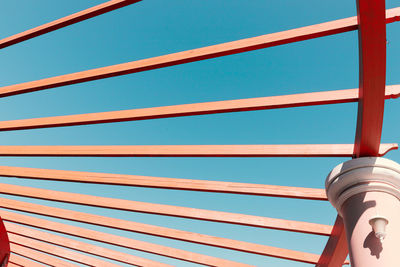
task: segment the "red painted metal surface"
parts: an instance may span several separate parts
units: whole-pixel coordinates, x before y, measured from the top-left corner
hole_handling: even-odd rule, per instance
[[[112,0],[102,4],[92,7],[57,20],[45,24],[12,36],[0,40],[0,49],[22,42],[58,29],[77,23],[114,10],[140,1],[142,0]]]
[[[7,121],[0,122],[0,131],[20,130],[83,125],[129,121],[134,121],[165,118],[224,113],[285,108],[332,104],[354,102],[358,101],[358,89],[343,90],[286,95],[245,99],[211,102],[147,108],[86,114],[27,119]],[[400,96],[400,85],[391,85],[386,88],[385,99],[396,98]]]
[[[103,184],[144,187],[169,189],[201,191],[208,192],[241,194],[291,198],[317,200],[327,200],[326,194],[324,189],[294,187],[270,185],[215,181],[168,178],[144,176],[100,173],[71,171],[59,170],[41,169],[21,167],[16,167],[0,166],[0,176],[59,181],[77,182]]]
[[[338,215],[335,222],[331,235],[327,243],[318,263],[316,266],[319,267],[340,267],[344,264],[350,264],[346,259],[348,252],[348,248],[344,226],[342,218]]]
[[[315,254],[274,247],[241,241],[218,237],[157,226],[156,226],[97,215],[47,206],[8,199],[0,198],[0,207],[8,209],[20,211],[63,219],[112,228],[121,230],[134,232],[167,238],[211,246],[260,255],[274,257],[296,261],[314,264],[318,262],[320,256]],[[0,215],[3,214],[0,210]]]
[[[354,144],[308,144],[306,145],[162,145],[158,146],[148,145],[126,146],[0,146],[0,156],[24,156],[28,157],[33,156],[80,157],[349,157],[353,156]],[[380,144],[379,156],[382,156],[391,150],[399,148],[397,144]]]
[[[47,89],[73,84],[122,75],[156,69],[202,60],[240,53],[269,47],[296,42],[339,33],[355,30],[358,28],[357,17],[343,19],[319,24],[266,35],[225,43],[197,49],[156,57],[100,68],[34,81],[30,82],[7,86],[0,88],[0,97],[2,97]],[[400,8],[387,10],[387,17],[386,22],[390,23],[399,19],[400,13]]]
[[[42,229],[87,239],[131,249],[150,253],[181,260],[200,264],[210,266],[248,266],[245,264],[240,264],[236,262],[214,257],[164,246],[115,235],[107,233],[61,223],[51,221],[30,216],[19,214],[12,212],[1,210],[0,213],[4,217],[6,221],[22,224]]]
[[[118,199],[71,193],[29,187],[0,183],[0,194],[6,194],[55,201],[113,209],[169,216],[217,222],[264,228],[298,232],[311,234],[324,235],[329,236],[331,232],[332,227],[328,225],[280,219],[249,215],[192,208],[158,204]]]
[[[9,259],[10,254],[10,250],[9,239],[2,219],[0,217],[0,266],[6,266]]]
[[[379,156],[379,150],[383,121],[385,90],[386,68],[386,33],[385,10],[385,1],[357,0],[359,31],[359,71],[360,81],[357,129],[355,143],[355,157],[372,156]]]

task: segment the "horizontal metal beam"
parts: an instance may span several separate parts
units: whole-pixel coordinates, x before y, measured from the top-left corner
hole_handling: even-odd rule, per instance
[[[85,125],[131,121],[135,121],[188,116],[234,112],[261,110],[307,106],[355,102],[358,102],[358,89],[318,92],[288,95],[243,99],[200,103],[158,107],[105,112],[84,114],[37,118],[6,121],[0,122],[0,131],[22,130],[59,127]],[[396,98],[400,96],[400,85],[387,86],[386,93],[386,99],[392,98]]]
[[[0,90],[0,97],[9,96],[41,90],[90,81],[111,77],[151,70],[202,60],[235,54],[264,48],[296,42],[354,30],[358,29],[357,16],[344,19],[338,20],[290,30],[260,36],[191,50],[126,63],[94,69],[35,81],[1,87]],[[386,23],[393,22],[399,20],[400,8],[388,9]]]
[[[223,193],[228,193],[277,197],[316,200],[327,200],[326,194],[324,189],[320,189],[296,187],[243,183],[184,179],[144,176],[87,172],[69,171],[61,170],[41,169],[21,167],[16,167],[0,166],[0,176],[7,177],[13,177],[33,179],[88,183],[143,187],[197,191]]]
[[[232,261],[196,253],[174,248],[146,242],[98,231],[48,220],[3,210],[1,210],[0,213],[4,221],[12,222],[59,233],[96,241],[121,247],[150,253],[176,259],[195,263],[210,266],[237,266],[248,267],[248,265]]]
[[[68,262],[57,257],[52,256],[45,253],[41,252],[35,250],[15,243],[10,243],[11,251],[13,253],[27,258],[44,264],[47,266],[68,267],[78,267],[78,265]]]
[[[0,40],[0,49],[22,42],[33,38],[56,30],[100,15],[122,7],[141,1],[142,0],[112,0],[107,2],[106,2],[62,18],[42,25],[20,33],[11,36]]]
[[[168,265],[139,257],[125,253],[101,247],[91,244],[69,238],[64,237],[57,235],[48,233],[30,228],[25,227],[12,223],[5,222],[7,232],[26,237],[31,238],[67,248],[101,257],[132,265],[139,266],[170,266]]]
[[[70,250],[68,250],[59,246],[52,245],[44,242],[39,241],[19,235],[11,233],[8,233],[11,243],[20,245],[28,248],[58,257],[81,264],[89,266],[119,267],[119,265],[83,254]],[[171,266],[169,265],[161,265],[159,266]]]
[[[177,217],[215,222],[241,225],[253,227],[267,228],[271,229],[289,231],[311,234],[330,236],[332,226],[313,223],[271,218],[258,216],[233,213],[175,206],[149,203],[127,200],[87,195],[43,189],[0,183],[0,193],[3,194],[19,196],[61,202],[120,210]]]
[[[301,145],[144,145],[122,146],[0,146],[0,156],[42,157],[44,156],[49,157],[350,157],[354,156],[354,144],[303,144]],[[379,154],[379,156],[384,156],[388,151],[399,148],[397,144],[381,144]]]
[[[157,226],[156,226],[97,215],[53,207],[2,198],[0,198],[0,207],[8,209],[20,211],[74,221],[112,228],[127,231],[151,235],[200,244],[260,255],[280,258],[290,260],[314,264],[318,263],[319,255],[263,245],[247,242],[212,236]]]

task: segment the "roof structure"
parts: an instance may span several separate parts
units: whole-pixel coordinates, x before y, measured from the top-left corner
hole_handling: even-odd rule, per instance
[[[35,167],[35,158],[95,158],[99,157],[128,158],[195,158],[202,165],[201,158],[282,158],[325,158],[380,156],[398,148],[397,143],[381,143],[385,101],[400,97],[400,85],[386,85],[386,71],[387,25],[400,20],[400,7],[386,9],[384,1],[357,0],[358,15],[302,27],[179,52],[45,78],[0,87],[0,98],[29,97],[33,91],[39,97],[60,87],[75,85],[108,78],[133,74],[289,44],[351,32],[358,32],[359,52],[359,88],[297,93],[248,98],[197,102],[125,109],[77,114],[72,110],[66,115],[53,115],[34,118],[5,119],[0,122],[0,132],[27,130],[13,141],[0,146],[0,156],[6,158],[20,157],[26,160],[16,166],[0,165],[0,174],[4,181],[0,186],[0,214],[7,232],[11,251],[8,266],[164,266],[194,264],[213,266],[268,266],[262,259],[269,257],[284,259],[283,264],[290,266],[300,263],[331,267],[346,265],[348,252],[343,224],[339,215],[331,225],[310,221],[286,219],[218,210],[218,204],[208,209],[190,207],[190,195],[197,197],[218,195],[213,201],[223,198],[254,196],[288,199],[291,203],[322,202],[327,200],[324,189],[249,182],[245,179],[232,181],[173,178],[88,171],[84,168],[72,170]],[[48,135],[57,135],[75,126],[101,124],[113,130],[114,123],[153,120],[155,124],[167,118],[187,117],[192,120],[193,116],[268,110],[302,107],[321,106],[354,102],[358,108],[354,143],[273,144],[217,144],[135,145],[119,144],[118,134],[111,137],[117,145],[84,145],[72,135],[68,142],[63,140],[55,145],[27,145],[23,137],[33,130],[60,128]],[[131,10],[147,1],[131,0],[112,0],[0,40],[1,53],[5,54],[15,46],[24,44],[28,46],[31,41],[76,23],[83,24],[89,19],[95,25],[96,19],[111,11],[131,6]],[[325,247],[319,247],[320,253],[292,249],[291,239],[283,240],[281,244],[287,243],[288,247],[260,244],[252,235],[240,240],[222,235],[205,234],[203,229],[197,225],[210,223],[209,228],[219,224],[215,231],[226,228],[230,236],[239,227],[299,233],[303,236],[324,237]],[[160,204],[155,194],[166,190],[171,191],[169,197],[175,195],[188,205]],[[143,188],[150,191],[155,200],[150,202],[134,200],[132,188]],[[126,192],[121,198],[101,194],[100,190]],[[132,219],[126,213],[150,213],[152,217]],[[131,237],[130,233],[153,236],[152,240]],[[179,222],[163,222],[162,216],[179,218]],[[202,246],[218,249],[210,255]],[[248,262],[244,254],[259,255]],[[75,191],[68,190],[69,184],[76,184]],[[97,211],[101,209],[111,210],[108,215]],[[163,239],[180,241],[175,243],[164,243]],[[85,195],[79,191],[80,186],[86,190]],[[247,201],[244,210],[253,204]],[[144,223],[147,219],[155,223]],[[167,131],[157,134],[168,135]],[[309,175],[303,172],[299,177]],[[37,187],[31,185],[38,181]],[[121,132],[128,135],[132,132]]]

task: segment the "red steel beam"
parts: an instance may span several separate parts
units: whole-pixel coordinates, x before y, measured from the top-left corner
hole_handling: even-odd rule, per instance
[[[290,30],[260,36],[191,50],[136,61],[84,71],[25,83],[1,87],[0,90],[0,97],[9,96],[41,90],[90,81],[122,75],[167,67],[202,60],[235,54],[280,45],[341,33],[358,29],[357,16],[344,19],[338,20]],[[386,22],[391,23],[400,19],[400,8],[387,10],[387,15]]]
[[[25,227],[16,224],[10,223],[6,223],[7,231],[14,234],[26,237],[56,245],[82,252],[105,258],[127,264],[138,266],[152,266],[156,267],[161,266],[170,266],[165,264],[142,258],[125,253],[101,247],[76,240],[75,240],[57,235],[48,233]]]
[[[12,253],[25,257],[34,261],[36,261],[45,264],[46,266],[51,265],[49,266],[66,267],[78,267],[78,265],[68,262],[57,257],[52,256],[21,245],[13,243],[10,244]]]
[[[11,243],[15,244],[38,251],[58,257],[81,264],[89,266],[120,267],[119,265],[106,261],[83,254],[57,246],[46,243],[29,238],[11,233],[9,233],[10,241]],[[160,263],[160,266],[171,266],[169,265],[164,265]],[[154,267],[156,265],[150,265]]]
[[[278,197],[315,200],[327,200],[326,194],[324,189],[294,187],[243,183],[202,180],[196,180],[158,177],[131,175],[114,174],[85,172],[58,170],[29,168],[23,167],[16,167],[0,166],[0,176],[7,177],[13,177],[34,179],[60,181],[90,183],[114,185],[171,189],[223,193],[228,193]]]
[[[218,211],[200,209],[167,205],[142,202],[127,200],[71,193],[14,185],[0,183],[0,194],[20,196],[39,199],[91,206],[136,212],[185,218],[215,222],[241,225],[253,227],[257,227],[296,232],[330,236],[332,227],[328,225],[280,219]]]
[[[316,266],[319,267],[342,267],[343,264],[350,264],[346,260],[348,253],[348,248],[344,226],[342,218],[338,215],[335,222],[331,235],[327,243],[318,263]]]
[[[222,248],[249,253],[308,263],[315,264],[319,261],[319,255],[303,252],[280,248],[263,245],[241,241],[218,237],[157,226],[150,225],[119,219],[69,210],[30,203],[2,198],[0,198],[0,207],[7,209],[20,211],[62,219],[80,222],[94,225],[107,227],[127,231],[134,232],[184,241],[194,243]]]
[[[0,40],[0,49],[19,43],[61,28],[92,18],[103,14],[126,6],[140,1],[142,0],[112,0],[101,4],[87,9],[73,14],[51,22],[42,25],[23,32]]]
[[[357,0],[358,19],[359,29],[359,89],[359,97],[357,126],[354,151],[355,157],[374,156],[379,156],[379,150],[383,121],[384,104],[385,94],[386,62],[386,33],[385,10],[385,0],[372,1],[368,0]]]
[[[45,267],[48,265],[44,265],[35,261],[29,259],[18,255],[13,253],[11,254],[10,255],[9,262],[7,266],[8,267],[22,266],[23,267]]]
[[[285,108],[330,104],[358,102],[358,89],[349,89],[343,90],[320,92],[255,98],[190,104],[148,108],[126,110],[84,114],[60,116],[39,118],[5,121],[0,122],[0,131],[22,130],[31,129],[71,126],[131,121],[178,117],[200,115],[224,113]],[[400,85],[391,85],[386,88],[385,99],[396,98],[400,96]]]
[[[232,261],[196,253],[146,242],[116,235],[61,223],[16,213],[3,210],[1,210],[0,213],[4,220],[10,222],[21,224],[33,227],[78,237],[105,243],[125,248],[146,252],[167,257],[199,264],[210,266],[237,266],[248,267],[248,265]]]
[[[303,144],[301,145],[144,145],[122,146],[0,146],[0,156],[6,156],[41,157],[45,156],[50,157],[54,156],[59,157],[350,157],[354,156],[354,144]],[[399,148],[397,144],[380,144],[379,156],[385,155],[388,151]]]

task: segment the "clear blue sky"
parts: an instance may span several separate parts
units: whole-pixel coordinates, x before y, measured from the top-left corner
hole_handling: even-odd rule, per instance
[[[144,0],[144,1],[13,46],[0,51],[0,86],[8,85],[156,56],[324,22],[356,15],[355,1],[288,0],[284,1],[233,1]],[[215,59],[16,96],[1,99],[0,120],[8,120],[127,109],[329,90],[358,88],[358,45],[356,31],[337,35]],[[269,144],[354,143],[357,108],[356,103],[335,105],[213,115],[61,128],[6,132],[0,133],[0,145],[152,145],[175,144]],[[166,177],[229,181],[321,188],[328,172],[345,158],[154,158],[4,158],[0,165],[144,175]],[[52,182],[2,178],[3,182],[64,191],[134,200],[328,224],[333,224],[336,214],[335,210],[326,202],[234,195]],[[327,238],[294,233],[109,210],[33,200],[29,201],[178,229],[321,254]],[[98,0],[34,0],[9,1],[0,2],[0,39],[103,2]],[[86,225],[90,228],[260,266],[306,266],[310,265],[271,258]],[[387,25],[388,52],[387,69],[387,84],[400,84],[400,23]],[[400,142],[399,101],[391,100],[386,102],[382,142]],[[195,266],[187,263],[149,254],[120,249],[130,253],[179,266]],[[392,151],[386,156],[400,163],[400,152]],[[397,6],[396,0],[386,1],[388,9]]]

